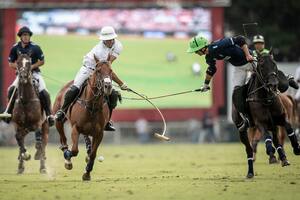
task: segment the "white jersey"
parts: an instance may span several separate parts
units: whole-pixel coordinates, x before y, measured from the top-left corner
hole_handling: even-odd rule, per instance
[[[84,56],[83,63],[83,65],[90,68],[94,68],[96,64],[96,62],[94,58],[94,55],[100,62],[103,61],[107,61],[109,56],[110,55],[111,55],[117,58],[120,54],[123,48],[121,43],[119,40],[115,39],[115,41],[112,47],[110,48],[109,48],[101,41],[88,53]]]

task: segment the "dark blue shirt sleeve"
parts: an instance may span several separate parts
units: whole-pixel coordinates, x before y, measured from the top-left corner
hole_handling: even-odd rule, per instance
[[[37,60],[38,59],[42,61],[44,61],[44,56],[43,52],[39,46],[37,44],[35,52],[36,50],[35,54],[36,53]]]
[[[17,54],[17,47],[15,46],[11,48],[10,53],[8,59],[8,60],[10,63],[14,63],[17,59],[18,55]]]
[[[217,70],[216,65],[216,61],[212,56],[206,55],[205,60],[206,58],[206,64],[207,62],[208,66],[206,73],[207,74],[211,76],[213,76],[216,72]]]

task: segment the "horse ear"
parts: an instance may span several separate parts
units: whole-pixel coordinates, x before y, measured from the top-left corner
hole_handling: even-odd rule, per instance
[[[271,47],[269,53],[270,56],[273,56],[273,47]]]

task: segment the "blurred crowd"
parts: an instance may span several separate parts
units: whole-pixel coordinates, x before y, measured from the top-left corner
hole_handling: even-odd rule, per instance
[[[147,31],[151,31],[167,33],[181,32],[194,34],[200,32],[210,32],[211,26],[211,10],[202,8],[188,9],[160,9],[156,8],[150,9],[143,9],[137,8],[135,9],[97,9],[91,10],[89,9],[66,10],[53,10],[38,12],[32,12],[28,11],[23,13],[18,23],[20,25],[26,25],[32,28],[33,32],[37,33],[53,33],[62,34],[70,32],[84,33],[88,34],[97,31],[102,27],[106,25],[113,25],[119,33],[134,33],[139,34]]]

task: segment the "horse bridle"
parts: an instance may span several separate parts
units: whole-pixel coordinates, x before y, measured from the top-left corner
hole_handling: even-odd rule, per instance
[[[26,69],[26,66],[23,66],[19,68],[17,66],[17,70],[20,78],[24,77],[20,75],[23,74],[25,71],[26,75],[28,75],[27,78],[29,80],[33,79],[32,78],[32,73],[30,69],[29,69],[27,73]]]
[[[268,83],[264,81],[263,77],[262,79],[262,73],[260,69],[259,71],[253,62],[251,64],[254,72],[255,72],[256,75],[259,81],[262,85],[249,93],[248,96],[249,96],[255,93],[261,89],[263,88],[267,91],[270,92],[270,88],[268,87]],[[265,78],[267,81],[269,77],[273,75],[273,76],[278,77],[278,73],[276,72],[270,72]],[[278,69],[277,70],[278,72]]]

